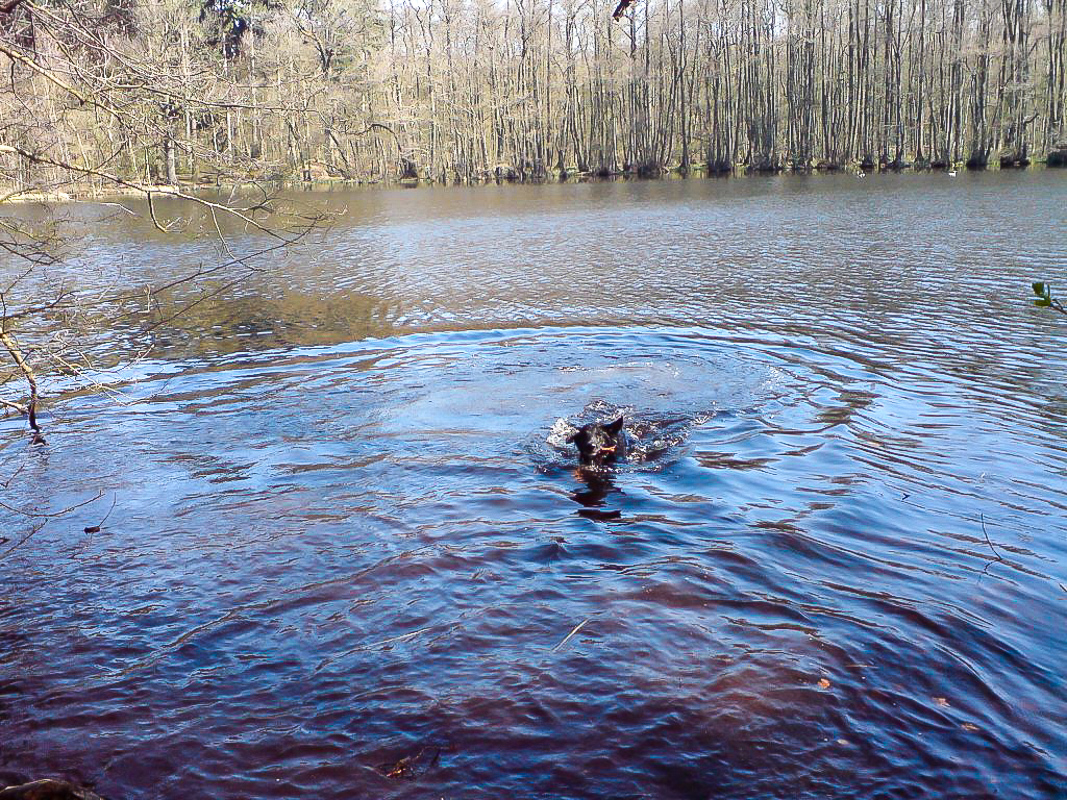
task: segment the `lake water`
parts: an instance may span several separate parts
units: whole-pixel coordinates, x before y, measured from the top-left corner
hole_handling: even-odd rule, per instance
[[[0,422],[1,491],[5,505],[50,511],[103,496],[49,523],[25,542],[27,520],[0,507],[0,784],[59,774],[120,798],[1056,798],[1067,788],[1067,317],[1029,305],[1030,281],[1045,279],[1067,292],[1067,174],[1035,172],[968,175],[849,176],[370,191],[304,197],[346,212],[326,234],[291,252],[257,262],[261,270],[150,332],[152,353],[124,372],[118,398],[85,392],[51,405],[45,446],[31,445],[20,420]],[[216,262],[212,240],[163,236],[123,214],[84,233],[84,256],[67,266],[71,282],[138,285]],[[567,425],[625,414],[632,457],[608,475],[576,474]],[[117,325],[93,345],[101,355],[130,355],[148,341]],[[74,216],[112,215],[114,207],[81,206]]]

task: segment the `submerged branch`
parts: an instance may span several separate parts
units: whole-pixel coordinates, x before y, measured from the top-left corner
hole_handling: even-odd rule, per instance
[[[980,518],[981,526],[986,542],[998,560],[1003,561],[1001,554],[996,550],[991,541],[987,532],[984,520],[984,514],[980,514]]]

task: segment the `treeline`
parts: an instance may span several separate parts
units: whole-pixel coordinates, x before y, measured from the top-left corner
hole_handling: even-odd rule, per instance
[[[0,171],[16,187],[43,181],[128,179],[147,182],[336,177],[358,180],[417,178],[443,181],[629,172],[762,170],[1024,165],[1034,158],[1067,158],[1067,0],[636,0],[617,23],[606,0],[0,0]]]

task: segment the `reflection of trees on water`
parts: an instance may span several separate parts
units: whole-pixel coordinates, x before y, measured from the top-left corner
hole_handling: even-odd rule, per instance
[[[159,356],[176,349],[184,355],[214,355],[275,346],[318,346],[387,335],[393,332],[399,305],[390,299],[355,291],[344,291],[325,294],[288,289],[276,296],[234,297],[222,294],[196,303],[171,322],[152,329],[150,335],[153,352]],[[166,319],[183,304],[188,305],[191,298],[166,298],[143,321],[150,325],[156,320]]]

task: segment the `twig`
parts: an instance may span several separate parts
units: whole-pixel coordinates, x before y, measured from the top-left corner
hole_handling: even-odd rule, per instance
[[[99,532],[103,525],[109,517],[114,509],[117,502],[117,494],[113,496],[113,501],[109,510],[96,526],[88,526],[84,528],[84,532],[90,534]]]
[[[569,634],[552,649],[553,652],[557,651],[561,648],[575,635],[589,622],[591,618],[586,618],[572,629]]]
[[[207,293],[181,307],[173,314],[168,317],[162,318],[153,323],[145,328],[145,331],[152,331],[160,326],[168,323],[181,316],[199,304],[214,298],[222,294],[231,288],[241,283],[244,278],[242,276],[225,283],[215,290]]]
[[[1003,561],[1002,556],[997,552],[992,543],[988,535],[984,521],[984,514],[980,514],[980,519],[983,532],[986,541],[992,551],[998,560]]]
[[[90,104],[108,113],[121,123],[123,118],[120,112],[108,105],[88,95],[82,93],[56,76],[52,71],[41,66],[34,60],[0,43],[0,51],[14,62],[16,61],[23,64],[50,82],[77,98],[81,104]]]
[[[8,351],[15,363],[22,372],[29,386],[30,392],[30,400],[26,408],[26,412],[30,427],[34,432],[36,442],[40,437],[40,429],[37,424],[36,417],[36,408],[38,401],[38,389],[36,377],[34,371],[25,358],[23,353],[17,342],[12,335],[0,326],[0,342]]]
[[[150,185],[145,182],[126,180],[115,174],[108,173],[96,168],[55,160],[39,152],[32,152],[17,146],[6,146],[32,163],[56,167],[86,176],[97,177],[117,186],[127,187],[145,195],[150,199],[152,194],[182,199],[206,208],[213,208],[233,216],[251,227],[268,236],[289,244],[300,237],[293,238],[258,222],[242,210],[210,201],[204,198],[189,194],[176,187]],[[0,52],[5,52],[4,48],[0,45]],[[159,223],[153,220],[158,228]]]
[[[0,559],[4,558],[27,541],[38,532],[47,524],[48,520],[45,520],[32,526],[29,532],[7,549],[0,554]]]
[[[156,215],[153,199],[153,192],[151,191],[146,192],[148,210],[149,210],[151,220],[155,228],[166,235],[171,232],[169,223],[167,227],[160,223]]]
[[[134,217],[138,217],[137,213],[121,203],[110,201],[98,201],[98,205],[110,207],[115,207],[124,212],[128,215]]]
[[[6,481],[0,483],[0,487],[7,489],[10,485],[13,480],[21,473],[26,466],[25,460],[12,475],[8,477]]]
[[[29,511],[12,506],[0,501],[0,507],[29,518],[44,519],[54,519],[65,515],[72,511],[94,502],[104,495],[104,491],[99,491],[94,497],[74,504],[56,512],[45,512]]]
[[[15,402],[0,398],[0,406],[3,406],[12,410],[19,414],[24,416],[28,414],[28,408],[25,406]]]

